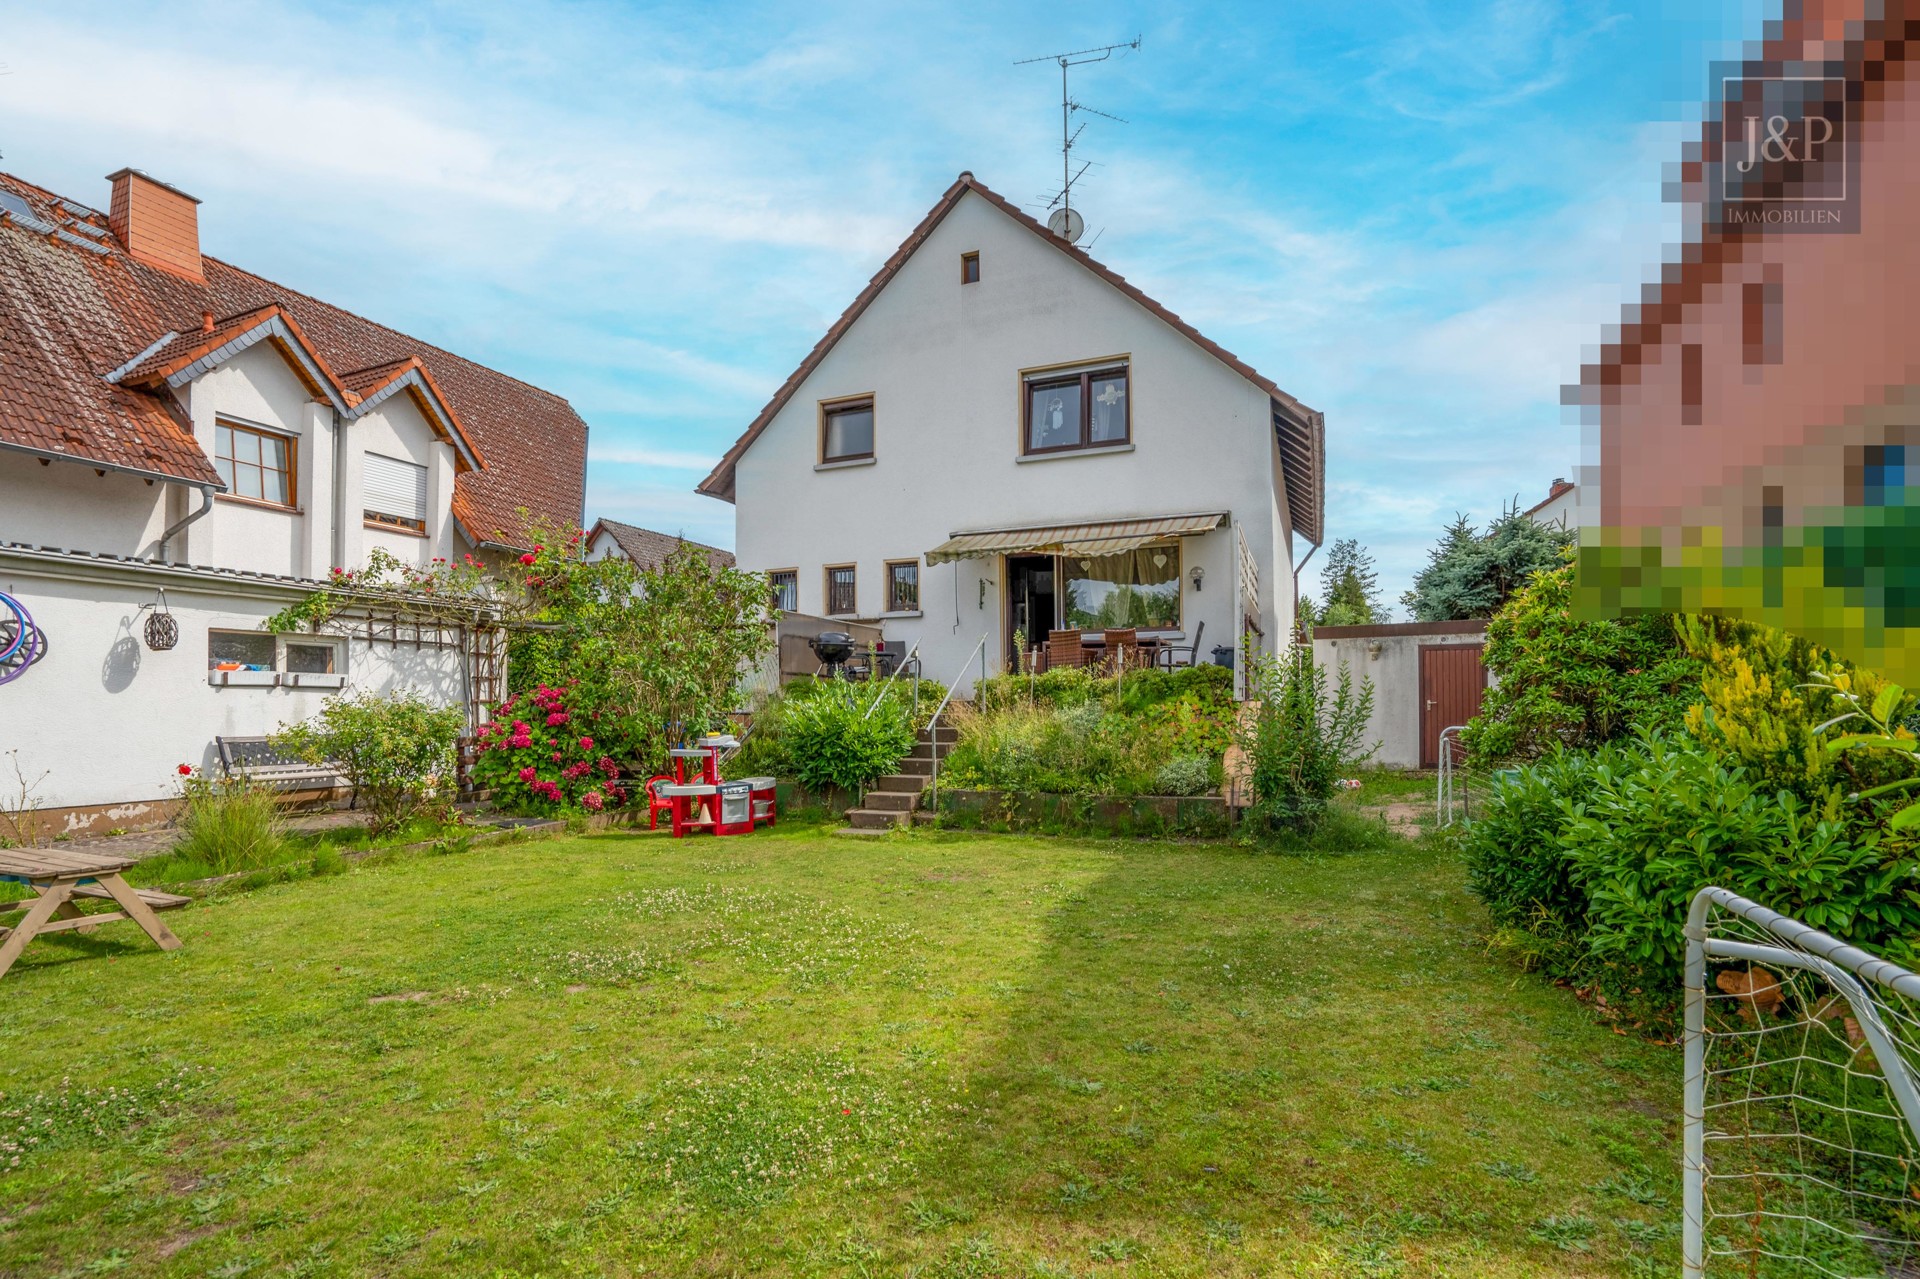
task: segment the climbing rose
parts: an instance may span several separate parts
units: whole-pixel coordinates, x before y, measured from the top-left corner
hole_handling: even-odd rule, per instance
[[[524,565],[532,566],[535,562],[535,556],[530,553],[525,553],[520,558],[520,562]]]
[[[192,765],[183,763],[178,766],[177,772],[182,776],[190,776],[193,771]]]

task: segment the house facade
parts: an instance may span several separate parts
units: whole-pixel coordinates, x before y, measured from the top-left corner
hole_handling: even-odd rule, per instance
[[[1049,631],[1133,626],[1144,637],[1237,649],[1244,634],[1271,645],[1292,632],[1295,539],[1320,540],[1323,419],[1085,253],[1061,240],[968,174],[962,174],[698,488],[735,504],[738,565],[770,576],[781,609],[880,624],[889,640],[918,645],[925,673],[966,690],[979,674],[1008,668],[1017,638],[1044,647]]]
[[[629,559],[641,570],[656,569],[680,545],[690,545],[701,551],[714,569],[734,567],[735,557],[731,552],[687,539],[603,518],[595,522],[586,539],[587,558],[599,559],[617,555]]]
[[[12,783],[15,764],[57,831],[137,825],[165,815],[181,763],[213,767],[216,738],[258,736],[315,714],[336,692],[414,689],[442,704],[474,706],[499,690],[484,627],[409,616],[405,609],[356,610],[322,634],[268,634],[265,619],[309,595],[334,568],[361,569],[380,550],[409,565],[505,555],[516,546],[522,511],[552,520],[580,519],[587,427],[562,399],[200,253],[195,200],[132,169],[112,175],[108,214],[0,174],[0,594],[0,713],[0,775]]]
[[[1741,61],[1718,67],[1700,133],[1686,144],[1669,187],[1688,207],[1692,229],[1562,397],[1580,410],[1591,462],[1580,474],[1580,603],[1593,610],[1713,611],[1782,626],[1911,685],[1920,669],[1920,522],[1913,519],[1912,461],[1920,458],[1920,390],[1908,317],[1920,274],[1912,211],[1920,200],[1920,131],[1914,116],[1920,4],[1794,4]]]

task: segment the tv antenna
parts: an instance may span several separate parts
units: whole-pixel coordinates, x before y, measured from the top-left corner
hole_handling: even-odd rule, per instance
[[[1076,129],[1072,118],[1077,111],[1094,115],[1120,123],[1128,123],[1124,119],[1073,100],[1068,89],[1068,72],[1070,67],[1108,60],[1117,52],[1138,51],[1142,37],[1137,36],[1130,42],[1036,57],[1017,61],[1015,66],[1050,61],[1060,66],[1062,81],[1062,187],[1047,205],[1053,211],[1048,220],[1049,231],[1069,243],[1075,243],[1084,232],[1084,220],[1071,204],[1071,188],[1086,172],[1092,162],[1083,162],[1077,172],[1073,169],[1073,148],[1085,126],[1084,121]]]

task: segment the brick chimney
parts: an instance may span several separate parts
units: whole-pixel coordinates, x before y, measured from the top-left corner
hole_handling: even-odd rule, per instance
[[[112,230],[132,258],[200,284],[204,282],[197,226],[197,199],[130,167],[110,174],[111,196],[109,219]]]

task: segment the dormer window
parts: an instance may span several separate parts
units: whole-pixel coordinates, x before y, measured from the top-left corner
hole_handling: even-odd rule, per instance
[[[822,464],[868,460],[874,458],[874,403],[871,395],[858,398],[822,404],[821,458]]]
[[[1122,364],[1071,372],[1041,371],[1025,375],[1025,401],[1024,450],[1028,455],[1119,446],[1130,442],[1129,368]]]
[[[215,466],[228,487],[229,496],[252,502],[287,508],[296,506],[295,460],[296,452],[293,440],[282,434],[223,420],[216,424]]]
[[[403,460],[369,452],[365,454],[363,463],[364,519],[368,525],[392,530],[425,534],[428,509],[428,476],[426,467]]]

